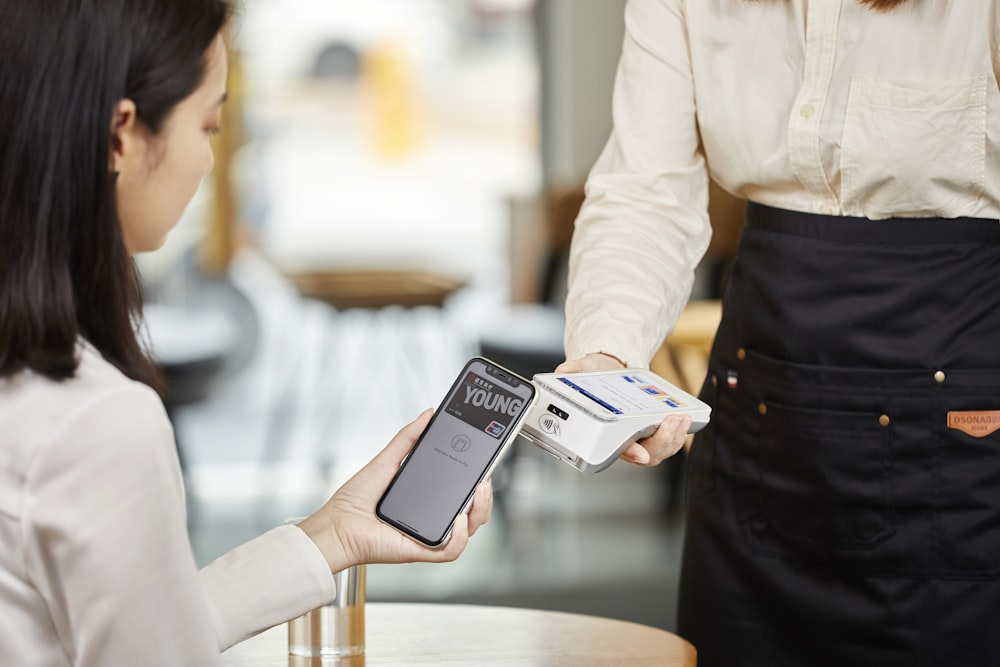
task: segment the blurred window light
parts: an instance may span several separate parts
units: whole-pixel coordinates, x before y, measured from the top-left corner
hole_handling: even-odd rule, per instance
[[[503,290],[508,282],[509,198],[536,192],[540,186],[538,62],[534,34],[534,0],[244,0],[234,45],[242,64],[247,146],[236,159],[235,184],[242,206],[241,219],[252,228],[264,252],[284,271],[312,271],[338,267],[432,269],[462,280],[464,284]]]

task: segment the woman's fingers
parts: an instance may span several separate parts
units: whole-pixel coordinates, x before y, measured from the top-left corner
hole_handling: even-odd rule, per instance
[[[470,536],[474,534],[479,528],[489,520],[491,514],[493,503],[493,493],[492,482],[488,480],[482,483],[477,487],[471,507],[468,516],[468,531]]]
[[[421,413],[415,420],[405,426],[397,433],[383,450],[396,459],[395,466],[397,467],[409,451],[426,428],[430,419],[433,414],[433,410],[429,408]]]
[[[379,481],[374,481],[365,489],[356,489],[360,495],[379,497],[389,482],[396,473],[400,465],[425,429],[433,413],[432,409],[426,409],[412,422],[401,429],[392,439],[355,477],[375,475]]]

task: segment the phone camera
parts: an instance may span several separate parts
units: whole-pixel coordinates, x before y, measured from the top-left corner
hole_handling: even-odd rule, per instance
[[[549,404],[547,408],[548,411],[563,420],[568,420],[569,415],[566,411],[561,409],[553,404]]]

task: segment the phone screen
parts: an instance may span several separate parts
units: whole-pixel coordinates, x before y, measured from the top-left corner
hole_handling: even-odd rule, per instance
[[[475,358],[466,365],[376,507],[377,517],[429,546],[438,546],[445,541],[455,519],[465,507],[478,485],[492,469],[507,444],[515,433],[534,396],[535,388],[530,382],[484,359]]]

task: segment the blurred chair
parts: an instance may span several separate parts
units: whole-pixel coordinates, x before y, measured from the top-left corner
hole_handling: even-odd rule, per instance
[[[144,316],[151,345],[151,356],[161,372],[165,381],[164,406],[173,423],[179,408],[206,400],[221,379],[235,375],[252,359],[258,343],[259,323],[256,311],[245,294],[224,277],[207,278],[199,275],[187,275],[184,297],[177,301],[147,301],[144,305]],[[180,433],[174,433],[182,470],[187,473],[187,462]]]
[[[710,181],[709,192],[709,218],[713,233],[709,246],[702,261],[703,266],[706,270],[706,298],[713,299],[721,298],[730,265],[735,257],[741,231],[743,227],[746,201],[724,190],[714,181]]]
[[[707,372],[709,354],[721,316],[721,301],[716,299],[690,301],[681,314],[673,330],[650,361],[650,368],[659,375],[693,395],[698,394]]]
[[[565,359],[563,340],[565,322],[563,312],[565,299],[569,250],[575,221],[584,199],[583,186],[548,191],[542,198],[512,202],[512,305],[481,335],[480,344],[481,354],[529,379],[537,372],[550,372]]]

